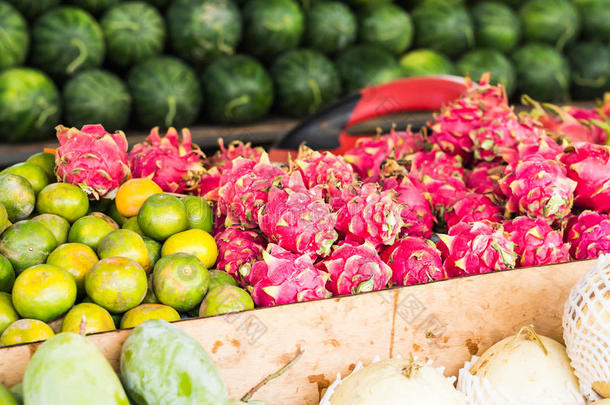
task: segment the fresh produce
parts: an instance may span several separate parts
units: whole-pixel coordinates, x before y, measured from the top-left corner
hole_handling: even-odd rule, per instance
[[[507,96],[510,97],[514,91],[515,87],[516,74],[513,66],[510,60],[501,53],[497,51],[488,49],[472,50],[464,55],[458,60],[457,67],[461,75],[469,76],[477,80],[487,72],[491,73],[491,77],[490,82],[493,84],[502,83],[506,90]]]
[[[46,152],[40,152],[32,155],[25,161],[39,166],[44,170],[47,175],[49,182],[56,181],[56,177],[54,172],[55,168],[55,159],[54,154]]]
[[[185,196],[181,200],[185,207],[190,229],[200,229],[210,234],[213,230],[214,215],[212,208],[208,202],[201,197],[193,196]]]
[[[177,197],[167,194],[161,194],[151,195],[143,204],[138,213],[138,223],[145,235],[155,240],[162,241],[175,234],[188,229],[188,221],[185,207]]]
[[[13,68],[0,72],[0,134],[7,142],[18,142],[39,140],[48,136],[54,126],[58,124],[61,113],[61,101],[59,93],[53,82],[45,75],[39,71],[27,68]]]
[[[0,346],[9,346],[18,344],[42,341],[54,336],[53,330],[45,323],[41,321],[33,319],[19,319],[6,328],[0,337]]]
[[[64,77],[71,76],[86,69],[99,67],[102,63],[105,55],[105,47],[103,35],[101,28],[91,15],[81,9],[73,7],[61,7],[50,10],[37,20],[32,31],[32,61],[33,65],[55,77]]]
[[[147,272],[151,271],[151,266],[147,248],[141,236],[130,230],[122,229],[112,231],[105,236],[99,243],[97,250],[98,255],[100,259],[121,257],[133,260]]]
[[[405,76],[409,77],[416,76],[449,75],[456,73],[456,68],[450,60],[438,52],[428,49],[418,49],[409,52],[400,58],[400,64]]]
[[[8,173],[18,175],[26,179],[30,184],[34,190],[36,194],[44,188],[48,183],[48,179],[46,174],[43,169],[38,166],[31,163],[25,162],[21,162],[8,167],[0,172],[0,174]]]
[[[168,238],[163,244],[161,251],[161,256],[163,257],[171,255],[175,253],[186,253],[197,257],[203,266],[207,268],[212,268],[217,259],[218,253],[216,244],[213,237],[206,232],[200,229],[192,229],[176,233]]]
[[[606,212],[610,212],[610,204],[605,197],[607,192],[603,185],[608,178],[606,168],[610,163],[610,150],[604,146],[587,143],[579,143],[566,149],[560,158],[567,169],[567,176],[576,183],[575,198],[575,205],[579,207],[593,209]]]
[[[219,252],[216,267],[226,272],[242,283],[253,283],[249,277],[251,274],[251,267],[253,263],[262,259],[262,252],[264,249],[264,240],[256,231],[250,230],[243,230],[236,226],[227,228],[227,229],[219,233],[215,237]]]
[[[610,0],[575,0],[574,3],[578,9],[582,22],[582,30],[585,37],[594,40],[607,41],[610,36]]]
[[[161,258],[156,264],[153,273],[152,281],[155,295],[161,303],[183,312],[189,311],[197,306],[203,299],[209,287],[209,274],[207,270],[195,256],[183,253],[175,253]]]
[[[103,70],[92,69],[79,74],[69,80],[64,87],[63,100],[65,111],[65,120],[69,126],[81,127],[90,122],[96,122],[112,131],[125,127],[131,111],[131,97],[126,86],[118,76]]]
[[[67,1],[75,6],[80,7],[84,9],[92,14],[97,15],[101,13],[111,7],[119,3],[122,0],[69,0]]]
[[[15,279],[15,273],[11,263],[6,257],[0,255],[0,292],[10,292],[14,283]]]
[[[16,312],[12,303],[11,295],[6,292],[0,292],[0,334],[2,334],[8,327],[19,319],[18,313]]]
[[[323,53],[331,55],[341,51],[353,43],[356,39],[358,27],[356,18],[354,14],[347,5],[338,1],[322,1],[314,3],[307,13],[304,41],[309,47]]]
[[[607,236],[610,231],[610,219],[607,214],[601,214],[593,211],[585,210],[579,215],[570,219],[566,228],[565,235],[565,239],[571,245],[570,250],[571,256],[578,260],[590,259],[598,257],[602,253],[607,252],[610,248]]]
[[[229,285],[234,286],[238,286],[237,281],[228,273],[224,271],[220,270],[209,270],[209,274],[210,278],[209,283],[209,292],[216,287],[221,286]]]
[[[388,82],[398,79],[403,75],[402,70],[397,62],[390,54],[383,50],[367,45],[357,45],[344,50],[337,58],[336,65],[342,79],[345,92],[349,94],[354,93],[365,87]]]
[[[0,384],[0,400],[3,404],[8,405],[18,405],[17,401],[8,389],[7,390],[4,386]]]
[[[133,178],[128,180],[121,185],[118,190],[115,199],[116,207],[120,214],[130,218],[136,217],[142,205],[148,197],[154,194],[162,193],[163,191],[160,186],[152,180],[146,177],[139,178]]]
[[[142,2],[125,2],[110,8],[100,22],[106,41],[109,61],[119,66],[130,66],[145,59],[159,54],[163,51],[166,35],[165,23],[161,14],[154,7]]]
[[[312,114],[336,100],[340,93],[340,81],[338,73],[334,66],[326,57],[319,53],[311,50],[293,50],[285,53],[277,58],[273,64],[271,70],[274,80],[278,104],[281,111],[290,116],[300,117]]]
[[[233,124],[238,124],[252,122],[266,115],[272,105],[274,96],[272,80],[262,64],[255,59],[246,55],[234,55],[221,58],[211,63],[203,72],[201,81],[206,100],[205,107],[210,120]]]
[[[252,309],[254,308],[254,303],[250,295],[244,290],[236,286],[230,285],[222,285],[209,290],[201,304],[198,313],[200,317],[204,317]]]
[[[504,223],[504,229],[509,235],[509,239],[515,244],[515,252],[519,255],[520,259],[517,263],[522,267],[527,267],[555,263],[566,262],[570,260],[570,256],[569,251],[570,245],[563,242],[563,237],[562,233],[552,228],[545,219],[538,217],[534,219],[523,216],[520,216]]]
[[[289,50],[296,48],[300,41],[304,30],[304,16],[296,0],[248,0],[243,8],[244,30],[243,38],[245,47],[249,53],[256,57],[267,60]]]
[[[568,52],[568,56],[572,72],[572,93],[576,98],[583,99],[590,99],[602,97],[604,92],[610,91],[610,49],[605,45],[599,42],[583,42],[575,44]]]
[[[160,319],[171,322],[180,320],[180,315],[175,309],[169,306],[157,304],[142,304],[126,312],[121,319],[121,329],[133,328],[146,321],[152,319]]]
[[[6,0],[10,3],[16,8],[25,16],[29,19],[34,19],[48,10],[56,6],[60,3],[60,0]]]
[[[505,53],[512,51],[519,42],[521,35],[521,24],[518,16],[509,6],[500,2],[490,1],[483,1],[474,5],[471,11],[474,24],[476,45],[486,48],[490,48]]]
[[[394,285],[402,286],[423,283],[434,280],[439,280],[447,278],[440,252],[432,242],[413,237],[406,237],[399,240],[394,244],[384,249],[381,254],[381,260],[391,268],[392,275],[390,281]]]
[[[16,272],[19,273],[32,266],[44,263],[49,255],[56,246],[56,240],[52,233],[45,228],[43,224],[29,220],[24,220],[15,223],[2,233],[0,240],[0,254],[8,258]]]
[[[410,16],[403,9],[396,5],[384,3],[366,8],[361,11],[358,30],[360,39],[362,43],[382,48],[395,55],[402,53],[411,45],[413,38],[413,26]]]
[[[97,250],[102,240],[110,233],[117,229],[117,227],[110,224],[100,217],[92,215],[88,215],[80,218],[73,223],[68,234],[68,242],[84,244],[94,250]]]
[[[520,8],[519,13],[522,24],[524,38],[529,41],[547,43],[553,45],[560,51],[566,44],[575,39],[579,32],[580,28],[580,22],[577,8],[570,0],[530,0]]]
[[[55,238],[57,245],[61,245],[67,241],[70,228],[69,222],[64,218],[58,215],[52,214],[41,214],[37,216],[32,218],[32,221],[41,223],[46,228],[52,233]]]
[[[3,28],[3,35],[0,41],[0,70],[20,65],[25,61],[29,46],[29,34],[27,28],[26,22],[18,11],[8,3],[2,1],[0,4],[0,24]]]
[[[66,314],[62,322],[62,332],[69,332],[83,334],[88,334],[116,330],[115,325],[110,313],[100,306],[92,303],[87,303],[83,302],[72,307]]]
[[[6,173],[7,174],[0,174],[0,202],[5,209],[6,215],[9,221],[17,221],[28,217],[34,209],[35,201],[35,193],[30,183],[24,178],[18,175]],[[6,217],[2,223],[3,229],[6,228]]]

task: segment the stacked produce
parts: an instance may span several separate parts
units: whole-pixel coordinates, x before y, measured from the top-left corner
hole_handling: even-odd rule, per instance
[[[274,111],[287,116],[305,117],[341,97],[365,87],[404,77],[447,74],[469,75],[477,80],[485,72],[491,72],[494,82],[504,83],[509,97],[527,94],[541,101],[565,101],[569,98],[591,100],[610,90],[610,0],[519,0],[508,3],[480,0],[467,4],[462,0],[432,0],[412,2],[405,6],[387,1],[211,0],[136,1],[116,0],[60,0],[44,1],[0,0],[0,25],[4,28],[0,48],[0,142],[21,142],[51,138],[53,127],[62,122],[75,128],[95,121],[111,131],[123,129],[127,123],[148,129],[155,126],[182,127],[197,123],[242,124],[257,121]]]

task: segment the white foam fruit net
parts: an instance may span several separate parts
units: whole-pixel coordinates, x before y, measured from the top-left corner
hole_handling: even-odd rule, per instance
[[[602,255],[573,288],[565,305],[563,320],[563,336],[571,363],[579,382],[582,393],[589,399],[593,400],[602,398],[592,388],[594,382],[610,382],[610,255]]]

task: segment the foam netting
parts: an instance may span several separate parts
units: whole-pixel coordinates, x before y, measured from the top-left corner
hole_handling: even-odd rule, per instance
[[[610,254],[601,255],[593,267],[589,269],[573,288],[565,305],[563,320],[563,336],[571,363],[580,384],[581,391],[588,399],[593,400],[602,398],[592,388],[593,382],[610,382]]]

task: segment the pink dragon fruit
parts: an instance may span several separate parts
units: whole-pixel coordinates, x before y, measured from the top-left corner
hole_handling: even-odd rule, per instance
[[[491,198],[485,195],[476,193],[470,193],[457,200],[444,214],[444,218],[448,229],[460,222],[474,222],[484,220],[488,220],[491,222],[497,222],[501,220],[502,216],[500,207],[494,204]]]
[[[57,137],[60,145],[55,154],[56,173],[58,180],[80,186],[86,192],[90,198],[113,198],[120,184],[129,178],[131,174],[127,161],[127,141],[123,132],[119,131],[113,134],[107,133],[102,125],[85,125],[79,130],[75,128],[67,128],[61,125],[56,127]]]
[[[186,129],[182,129],[182,138],[181,142],[176,128],[169,128],[165,136],[160,138],[158,128],[154,128],[144,142],[135,144],[128,156],[133,176],[138,178],[152,176],[152,180],[160,186],[164,191],[178,193],[196,189],[204,173],[204,169],[201,160],[204,156],[197,146],[192,144],[190,132]]]
[[[502,193],[508,198],[507,207],[507,212],[524,214],[534,218],[540,217],[552,223],[565,217],[570,214],[574,199],[574,191],[576,187],[576,182],[568,178],[565,167],[559,161],[547,159],[537,155],[532,155],[511,164],[506,169],[505,176],[498,182]]]
[[[258,261],[262,260],[262,254],[264,241],[258,233],[252,230],[243,230],[237,227],[230,227],[214,236],[218,247],[218,253],[217,268],[230,274],[243,285],[252,284],[250,277],[252,264]]]
[[[337,221],[336,228],[350,239],[361,243],[366,241],[376,247],[382,244],[392,245],[400,233],[403,224],[402,215],[403,206],[396,202],[396,194],[393,190],[380,191],[377,184],[367,183],[358,189],[358,194],[349,200],[338,198],[331,201],[331,205],[337,213]]]
[[[408,177],[391,177],[383,180],[382,191],[392,190],[396,192],[396,201],[403,206],[401,213],[401,217],[404,224],[403,233],[414,236],[427,236],[431,234],[434,223],[434,219],[429,202],[425,198],[419,190]]]
[[[514,243],[510,240],[501,223],[493,223],[485,220],[472,223],[461,222],[452,227],[447,235],[438,234],[441,240],[437,246],[446,258],[444,266],[449,277],[454,277],[473,274],[485,273],[500,270],[514,268],[517,260]]]
[[[557,160],[567,145],[568,144],[561,145],[554,139],[545,134],[542,134],[538,137],[533,137],[524,139],[520,141],[516,148],[505,148],[502,152],[502,158],[508,163],[512,163],[523,159],[528,156],[537,155],[544,157],[546,159]]]
[[[353,242],[342,242],[333,252],[330,257],[319,263],[318,268],[328,273],[330,277],[327,283],[327,288],[336,295],[343,295],[380,290],[385,288],[392,275],[392,271],[390,267],[381,260],[374,246],[368,243],[360,244]]]
[[[198,189],[198,194],[206,199],[215,201],[218,197],[217,196],[220,185],[221,173],[217,167],[212,167],[209,169],[205,170],[201,178]]]
[[[328,152],[322,152],[314,151],[303,145],[299,150],[297,158],[291,163],[292,169],[300,172],[307,187],[311,188],[317,185],[333,185],[339,187],[343,187],[354,183],[355,175],[352,166],[341,157]]]
[[[578,207],[596,210],[606,212],[610,211],[610,146],[596,145],[582,142],[567,148],[561,156],[560,160],[567,168],[567,173],[568,177],[577,183],[575,194],[575,205]]]
[[[244,228],[256,228],[258,224],[258,211],[267,201],[268,192],[274,181],[286,173],[271,164],[265,152],[258,161],[241,158],[233,159],[231,167],[223,172],[220,179],[220,186],[217,192],[217,207],[219,216],[226,216],[225,226],[238,225]]]
[[[479,194],[493,194],[498,191],[497,184],[498,180],[504,175],[505,166],[495,162],[481,162],[466,174],[466,183],[467,187],[472,189]]]
[[[583,260],[596,258],[603,253],[610,253],[610,218],[608,215],[586,210],[581,213],[578,217],[572,217],[568,223],[564,236],[566,241],[571,244],[570,253],[575,260]]]
[[[533,219],[525,216],[521,216],[504,223],[504,230],[509,234],[509,238],[515,245],[515,251],[520,257],[518,264],[523,267],[550,264],[570,261],[569,249],[570,245],[563,242],[563,236],[561,232],[555,230],[542,218]]]
[[[254,302],[259,306],[268,306],[326,298],[331,294],[324,288],[329,275],[317,269],[308,255],[298,255],[288,251],[274,244],[269,244],[267,250],[263,252],[263,260],[253,264],[251,271],[251,280],[255,283],[251,289]]]
[[[220,150],[214,155],[208,159],[207,163],[209,167],[217,167],[220,172],[231,167],[232,162],[238,157],[240,157],[253,160],[258,161],[265,151],[262,147],[252,147],[250,143],[244,143],[240,141],[234,141],[230,143],[228,148],[225,147],[223,139],[219,137],[218,142]]]
[[[391,284],[395,285],[402,286],[424,283],[435,280],[439,280],[447,278],[444,268],[440,252],[431,241],[415,237],[406,237],[399,240],[393,245],[385,248],[381,254],[381,258],[392,270]]]
[[[260,228],[270,241],[294,253],[306,254],[315,259],[318,255],[323,257],[329,254],[332,246],[338,236],[335,230],[336,218],[335,214],[331,213],[331,207],[324,200],[321,188],[306,189],[299,172],[294,172],[288,178],[282,179],[283,187],[274,186],[270,189],[267,202],[258,213],[258,221]]]

